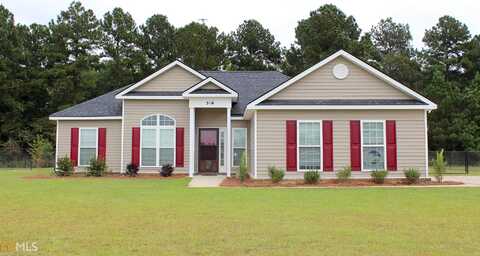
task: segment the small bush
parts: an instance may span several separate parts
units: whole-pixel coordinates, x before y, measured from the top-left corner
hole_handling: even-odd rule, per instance
[[[336,173],[336,176],[338,180],[342,182],[346,181],[351,178],[351,173],[352,171],[350,166],[346,166],[341,170]]]
[[[268,171],[269,175],[272,180],[273,183],[277,183],[283,180],[285,174],[283,170],[281,169],[279,169],[273,166],[269,166],[271,167],[268,167]]]
[[[420,178],[420,173],[417,169],[411,168],[409,169],[404,171],[404,174],[408,184],[411,184],[418,183],[418,182]]]
[[[247,169],[246,155],[245,152],[243,152],[241,158],[239,169],[239,178],[241,182],[245,182],[244,181],[247,177],[248,176]]]
[[[320,172],[316,170],[312,170],[304,173],[304,182],[307,184],[317,184],[320,179]]]
[[[57,176],[69,176],[73,174],[73,165],[69,157],[66,156],[61,158],[57,161],[57,168],[54,169],[54,174]]]
[[[172,164],[166,164],[164,165],[163,165],[161,169],[160,174],[163,177],[167,177],[171,176],[174,170],[174,166],[173,168]]]
[[[379,184],[383,184],[385,180],[386,176],[387,178],[388,172],[385,170],[375,170],[377,171],[372,171],[370,174],[374,182],[374,183]]]
[[[434,173],[433,171],[434,176],[439,183],[443,182],[443,175],[445,174],[446,168],[446,164],[447,164],[444,158],[444,151],[443,149],[440,151],[436,152],[436,158],[432,163],[434,171]]]
[[[133,177],[137,176],[139,169],[138,165],[137,164],[129,163],[126,168],[126,172],[125,174],[131,177]]]
[[[87,166],[87,170],[86,175],[89,176],[99,177],[104,176],[105,173],[107,169],[107,166],[105,160],[101,159],[92,158],[88,167]]]
[[[37,136],[33,141],[33,142],[29,144],[29,150],[28,150],[31,156],[33,164],[36,167],[44,167],[51,166],[54,154],[54,149],[51,142],[44,138],[38,135]]]

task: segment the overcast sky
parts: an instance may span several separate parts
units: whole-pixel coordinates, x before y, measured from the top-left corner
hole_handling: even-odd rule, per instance
[[[275,37],[284,46],[288,46],[295,41],[295,34],[294,30],[298,21],[309,16],[309,12],[326,3],[332,3],[336,5],[348,15],[354,16],[363,32],[367,31],[382,18],[391,17],[397,22],[409,23],[415,47],[423,47],[422,40],[425,29],[430,28],[437,23],[439,17],[448,14],[467,24],[472,35],[480,34],[480,1],[470,0],[439,0],[433,1],[411,0],[392,1],[382,0],[339,0],[335,1],[295,0],[286,1],[282,0],[240,0],[236,1],[226,0],[167,0],[148,1],[144,0],[119,0],[115,1],[101,0],[82,0],[83,5],[94,10],[97,17],[101,17],[106,12],[116,7],[121,7],[132,15],[138,24],[142,23],[153,14],[162,14],[168,16],[170,22],[178,28],[192,21],[206,20],[206,24],[217,27],[222,31],[228,32],[235,29],[244,19],[256,19],[269,29]],[[36,23],[46,24],[70,4],[71,0],[2,0],[1,3],[14,13],[17,22],[25,24]]]

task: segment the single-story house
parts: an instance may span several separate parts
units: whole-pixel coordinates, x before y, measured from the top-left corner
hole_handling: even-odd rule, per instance
[[[141,172],[157,172],[164,164],[173,164],[176,173],[185,173],[191,176],[199,174],[221,174],[229,176],[237,171],[243,153],[246,157],[250,176],[254,178],[268,178],[268,167],[273,166],[286,170],[286,178],[301,178],[305,170],[320,170],[323,177],[335,177],[335,172],[350,165],[354,177],[368,177],[371,170],[387,170],[391,172],[390,177],[400,177],[406,168],[415,168],[428,177],[427,113],[437,108],[434,103],[348,53],[341,50],[294,77],[289,77],[277,71],[198,71],[179,61],[173,62],[135,84],[118,89],[51,115],[50,119],[56,121],[56,159],[67,156],[73,161],[76,171],[83,171],[91,158],[104,158],[111,172],[124,172],[128,163],[138,164]]]

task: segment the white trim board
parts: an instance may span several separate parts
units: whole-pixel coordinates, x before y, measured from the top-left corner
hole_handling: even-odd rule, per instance
[[[294,77],[288,80],[272,90],[260,97],[254,101],[248,104],[247,109],[253,109],[254,106],[276,94],[291,85],[303,78],[309,74],[322,67],[328,63],[341,56],[345,58],[376,77],[382,80],[393,87],[427,104],[429,108],[427,109],[436,109],[437,105],[421,95],[412,90],[406,86],[396,81],[390,77],[386,75],[364,62],[350,54],[342,50],[340,50],[325,59],[306,70]]]
[[[333,109],[336,110],[349,109],[353,110],[358,109],[362,110],[375,109],[422,109],[429,110],[432,108],[427,105],[257,105],[249,108],[255,110],[294,110],[310,110],[314,109],[323,110]]]
[[[238,93],[222,83],[212,77],[208,77],[208,78],[200,82],[183,92],[182,96],[187,97],[195,95],[195,96],[199,95],[200,96],[207,96],[208,98],[208,93],[207,95],[201,94],[199,94],[191,93],[209,83],[212,83],[222,89],[228,92],[229,94],[224,95],[225,94],[218,94],[219,95],[223,95],[224,98],[225,97],[238,97]],[[216,95],[218,95],[217,94],[213,94]]]
[[[178,60],[175,61],[162,68],[156,72],[138,82],[132,86],[131,86],[123,91],[117,95],[116,96],[117,99],[121,99],[125,94],[137,88],[153,79],[163,73],[167,71],[176,66],[178,66],[193,74],[201,79],[205,79],[206,77],[197,71],[189,67]]]

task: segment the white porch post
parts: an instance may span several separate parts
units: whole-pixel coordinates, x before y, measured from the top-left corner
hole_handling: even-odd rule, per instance
[[[190,106],[190,110],[189,121],[190,119],[189,128],[189,176],[193,178],[195,166],[195,108],[191,107]]]
[[[231,176],[231,174],[232,159],[231,154],[231,115],[231,107],[227,108],[227,122],[226,141],[226,156],[225,158],[227,178]]]

